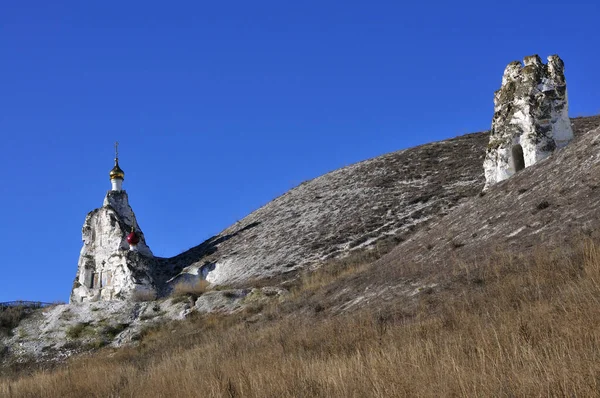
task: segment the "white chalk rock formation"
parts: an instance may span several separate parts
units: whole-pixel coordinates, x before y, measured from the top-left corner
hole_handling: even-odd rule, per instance
[[[87,216],[82,230],[83,246],[80,255],[77,272],[70,299],[71,303],[102,300],[127,299],[135,295],[149,297],[155,295],[155,289],[152,273],[154,262],[154,257],[146,242],[128,202],[128,197],[126,191],[108,191],[102,207],[91,211]],[[126,238],[134,226],[140,241],[137,246],[137,251],[130,251]]]
[[[504,71],[501,88],[495,92],[495,111],[492,123],[491,134],[484,165],[486,183],[484,190],[496,183],[508,178],[517,172],[547,157],[556,150],[568,144],[574,138],[568,114],[568,103],[563,61],[556,55],[548,56],[548,64],[543,64],[538,54],[524,58],[524,66],[518,61],[511,62]]]

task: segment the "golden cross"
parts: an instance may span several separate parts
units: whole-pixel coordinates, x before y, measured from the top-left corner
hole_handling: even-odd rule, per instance
[[[117,140],[115,143],[115,158],[118,159],[118,146],[119,144]]]

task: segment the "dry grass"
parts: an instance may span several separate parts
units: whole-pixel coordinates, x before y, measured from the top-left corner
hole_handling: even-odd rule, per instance
[[[243,314],[228,317],[199,316],[178,324],[176,334],[173,326],[147,333],[140,347],[114,351],[102,350],[95,356],[72,359],[64,368],[15,379],[0,379],[0,397],[280,397],[525,396],[597,396],[600,386],[600,245],[587,241],[580,249],[539,253],[526,259],[503,255],[481,266],[456,265],[446,289],[421,294],[413,313],[407,316],[405,308],[394,307],[333,317],[315,316],[280,316],[277,306],[269,309],[262,322]]]
[[[301,293],[307,291],[315,291],[328,285],[342,277],[354,274],[363,271],[369,267],[373,261],[379,259],[382,255],[387,253],[391,249],[386,247],[385,251],[377,247],[376,249],[368,250],[360,250],[349,253],[346,257],[327,260],[325,263],[321,264],[317,270],[313,271],[307,270],[300,273],[297,288],[297,293]]]

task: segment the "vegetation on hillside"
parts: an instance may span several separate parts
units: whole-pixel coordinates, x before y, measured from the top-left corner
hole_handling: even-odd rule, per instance
[[[289,311],[289,301],[230,316],[205,315],[147,330],[138,347],[115,350],[104,349],[91,356],[74,358],[66,364],[51,371],[41,371],[28,375],[6,375],[0,379],[0,396],[15,397],[224,397],[331,397],[474,396],[595,396],[600,388],[600,241],[585,240],[578,248],[542,250],[531,256],[495,255],[484,264],[456,264],[449,273],[445,286],[417,294],[415,305],[409,308],[398,303],[334,316],[326,308]],[[290,299],[300,308],[306,291],[327,288],[337,280],[325,273],[316,273],[299,285]],[[368,272],[368,266],[347,267],[340,275],[344,277],[350,272]]]
[[[14,328],[18,326],[21,320],[27,317],[33,310],[41,307],[41,304],[19,304],[15,305],[0,305],[0,336],[10,336],[12,333]]]

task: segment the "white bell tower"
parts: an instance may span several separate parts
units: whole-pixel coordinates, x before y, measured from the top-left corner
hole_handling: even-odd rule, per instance
[[[118,160],[118,142],[115,142],[115,165],[109,174],[111,183],[111,190],[119,192],[122,191],[122,185],[124,178],[124,171],[119,167]]]

